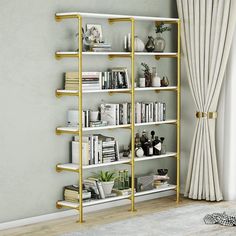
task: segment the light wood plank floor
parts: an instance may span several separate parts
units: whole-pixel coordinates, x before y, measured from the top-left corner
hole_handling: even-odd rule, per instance
[[[82,224],[76,223],[77,217],[73,216],[50,221],[48,221],[31,225],[7,230],[3,231],[0,231],[0,236],[54,236],[69,232],[74,232],[80,229],[84,229],[89,228],[93,226],[110,223],[115,221],[122,220],[133,217],[162,211],[166,211],[173,208],[185,206],[191,204],[199,203],[199,201],[190,200],[182,197],[180,204],[176,204],[174,195],[173,196],[167,197],[136,203],[137,212],[129,212],[129,205],[117,207],[95,212],[85,214],[86,223]],[[231,203],[225,202],[210,204],[219,204],[227,206]],[[209,203],[202,201],[201,204],[209,204]]]

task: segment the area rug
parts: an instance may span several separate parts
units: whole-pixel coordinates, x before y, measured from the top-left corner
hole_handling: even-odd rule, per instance
[[[226,212],[230,214],[235,214],[236,208],[229,209],[222,207],[218,207],[217,204],[199,204],[195,204],[181,207],[174,208],[170,210],[154,213],[147,215],[137,216],[132,218],[103,225],[96,226],[86,230],[82,229],[78,232],[63,234],[63,236],[186,236],[201,235],[213,236],[222,235],[226,236],[230,235],[236,235],[236,227],[230,227],[218,225],[206,225],[203,220],[204,216],[215,212]]]

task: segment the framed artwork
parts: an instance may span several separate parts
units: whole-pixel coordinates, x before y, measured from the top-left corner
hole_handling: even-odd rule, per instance
[[[101,42],[103,37],[102,32],[102,26],[98,24],[87,24],[86,27],[87,32],[89,32],[89,34],[90,40],[91,40],[97,43]]]

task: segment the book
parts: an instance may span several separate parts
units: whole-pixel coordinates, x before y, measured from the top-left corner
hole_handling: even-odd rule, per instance
[[[117,120],[117,108],[116,104],[102,104],[100,105],[101,115],[101,120],[105,121],[109,124],[107,125],[116,125],[117,123],[116,118]]]
[[[80,160],[79,147],[79,141],[72,141],[72,163],[76,164],[80,164]],[[89,144],[90,143],[82,141],[82,165],[89,165],[89,156],[90,158],[89,151]]]
[[[77,185],[68,185],[70,186],[65,186],[63,190],[63,196],[65,201],[76,202],[78,202],[80,198],[79,190],[79,186]],[[91,197],[91,192],[87,191],[88,190],[83,190],[82,194],[82,198],[83,200],[88,199],[92,198]]]
[[[95,181],[99,192],[99,197],[100,199],[104,199],[106,197],[103,189],[102,184],[98,179],[91,177],[90,177],[87,179]]]
[[[121,190],[117,189],[112,189],[112,193],[118,194],[116,195],[118,196],[127,196],[132,194],[132,190],[130,187],[129,189],[125,189]]]

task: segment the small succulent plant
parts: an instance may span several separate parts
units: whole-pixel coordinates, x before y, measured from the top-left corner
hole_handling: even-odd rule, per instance
[[[115,172],[113,171],[101,171],[95,176],[99,181],[104,182],[108,182],[112,181],[116,178],[115,176]]]

